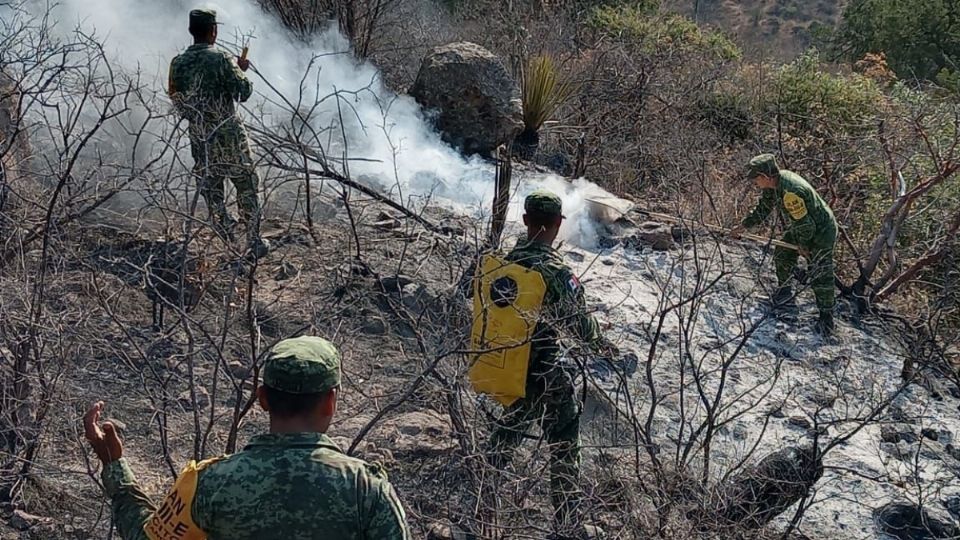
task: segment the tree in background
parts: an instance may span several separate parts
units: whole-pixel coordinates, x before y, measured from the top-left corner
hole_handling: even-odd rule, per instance
[[[854,60],[859,60],[869,53],[885,53],[890,66],[901,78],[914,78],[946,82],[952,80],[960,69],[960,4],[954,0],[852,0],[843,12],[843,20],[834,37],[835,50],[839,55]]]

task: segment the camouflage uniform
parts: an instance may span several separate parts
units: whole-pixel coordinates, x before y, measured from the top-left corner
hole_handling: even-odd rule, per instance
[[[575,392],[571,367],[560,355],[558,340],[562,330],[599,353],[603,343],[597,321],[586,309],[583,287],[557,251],[550,246],[539,242],[521,241],[507,256],[507,260],[540,273],[546,285],[542,315],[534,331],[526,387],[526,397],[517,401],[506,409],[490,441],[499,466],[511,457],[514,449],[532,425],[538,421],[551,452],[551,495],[558,523],[564,528],[576,522],[579,503],[580,449],[579,423],[581,410]],[[560,198],[547,191],[538,190],[526,198],[525,207],[527,212],[552,213],[561,214]]]
[[[835,300],[834,251],[837,235],[837,225],[832,211],[826,203],[806,181],[794,172],[779,169],[772,154],[763,154],[752,159],[749,165],[749,177],[762,174],[779,179],[776,189],[765,189],[756,207],[741,224],[745,227],[752,227],[762,222],[776,206],[780,208],[786,228],[783,240],[807,249],[810,255],[808,263],[810,268],[811,288],[815,295],[822,323],[828,319],[831,329]],[[788,282],[797,263],[798,255],[797,251],[776,247],[774,253],[774,260],[778,282],[782,289],[789,287]]]
[[[256,435],[240,453],[200,463],[196,491],[190,511],[193,522],[212,540],[323,538],[370,540],[409,538],[403,509],[382,468],[345,455],[324,433],[286,433]],[[263,384],[290,393],[320,393],[340,385],[339,352],[328,342],[314,336],[283,340],[274,347],[263,369]],[[157,507],[141,489],[126,461],[121,459],[107,465],[102,474],[103,485],[111,498],[114,518],[121,536],[127,540],[148,538],[143,528],[156,516],[164,514],[165,506]]]
[[[220,228],[228,230],[232,221],[225,205],[224,181],[229,178],[236,188],[241,217],[246,223],[251,235],[258,233],[260,210],[257,194],[258,179],[245,129],[236,111],[235,101],[245,102],[251,95],[253,86],[228,53],[217,49],[211,44],[194,44],[172,60],[169,71],[169,93],[179,113],[188,120],[192,156],[194,160],[194,172],[211,217]],[[216,20],[213,10],[193,10],[190,15],[192,23],[197,20],[208,22]]]

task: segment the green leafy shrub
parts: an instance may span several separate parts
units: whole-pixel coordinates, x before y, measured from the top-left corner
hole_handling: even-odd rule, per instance
[[[868,53],[885,52],[892,68],[901,78],[915,78],[934,80],[943,68],[955,68],[960,62],[960,3],[955,0],[852,0],[843,11],[843,21],[835,35],[835,51],[852,60],[856,60]]]
[[[947,91],[956,95],[960,96],[960,69],[952,69],[944,68],[937,75],[936,81],[939,86]]]
[[[693,21],[678,14],[653,15],[647,8],[631,6],[606,6],[593,9],[588,19],[588,25],[596,30],[615,38],[630,42],[640,47],[641,51],[652,53],[668,48],[673,50],[707,52],[719,60],[734,60],[741,57],[741,51],[731,40],[721,33],[702,29]]]
[[[753,112],[747,99],[741,94],[730,91],[719,90],[708,94],[699,99],[696,105],[697,110],[701,119],[706,121],[720,133],[732,140],[745,140],[753,136]]]
[[[769,115],[779,115],[793,133],[799,136],[804,133],[822,137],[860,134],[874,126],[876,116],[880,110],[884,100],[882,91],[874,81],[858,74],[847,75],[826,73],[816,53],[809,53],[780,68],[775,77],[774,91],[766,94],[763,107]]]

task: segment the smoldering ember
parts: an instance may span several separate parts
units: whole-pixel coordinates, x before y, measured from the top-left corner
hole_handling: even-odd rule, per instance
[[[0,1],[0,539],[172,538],[687,539],[960,539],[960,49],[960,4],[931,0],[683,2],[679,0],[223,0],[212,2],[129,0]]]

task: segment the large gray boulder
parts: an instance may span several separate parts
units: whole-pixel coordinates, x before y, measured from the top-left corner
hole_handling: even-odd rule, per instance
[[[437,47],[424,58],[415,83],[409,92],[431,115],[444,140],[468,154],[489,154],[499,145],[510,141],[522,129],[522,114],[517,83],[497,57],[481,46],[467,42],[458,42]]]

